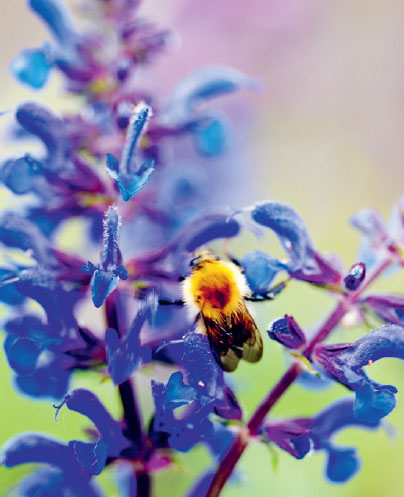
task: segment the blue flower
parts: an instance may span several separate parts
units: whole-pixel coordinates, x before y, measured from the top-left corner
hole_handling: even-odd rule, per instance
[[[365,238],[366,243],[372,250],[372,252],[377,254],[380,249],[386,249],[390,252],[392,256],[395,256],[398,264],[402,266],[402,251],[404,247],[404,219],[403,217],[404,195],[397,202],[393,209],[390,221],[387,223],[375,209],[365,209],[352,216],[350,220],[352,225],[361,231]]]
[[[358,420],[370,423],[375,423],[388,414],[394,409],[396,402],[395,396],[397,389],[393,386],[380,384],[370,379],[362,368],[384,357],[395,357],[404,359],[404,327],[396,325],[385,325],[372,331],[354,343],[350,344],[320,345],[315,350],[315,360],[319,362],[328,374],[355,392],[355,397],[354,413]]]
[[[151,107],[141,101],[134,109],[131,117],[129,123],[124,148],[119,162],[112,154],[107,154],[107,170],[109,175],[117,181],[120,193],[125,201],[129,200],[143,188],[149,180],[154,170],[154,159],[148,158],[138,166],[135,163],[135,152],[139,147],[138,145],[147,127],[148,120],[152,113]]]
[[[353,215],[350,219],[351,224],[362,232],[373,243],[378,245],[383,243],[390,238],[389,237],[388,229],[387,225],[379,213],[374,209],[364,209]]]
[[[335,267],[332,261],[328,261],[314,249],[314,246],[307,228],[303,220],[297,212],[290,206],[282,202],[273,201],[258,203],[252,207],[251,216],[254,221],[274,231],[289,259],[287,268],[292,277],[304,280],[318,284],[334,284],[340,281],[341,277],[339,268]]]
[[[378,316],[386,322],[399,325],[404,326],[404,297],[395,295],[385,294],[380,294],[376,295],[371,295],[362,300],[363,304],[374,312]]]
[[[57,496],[62,495],[67,497],[71,495],[80,497],[84,495],[95,496],[101,495],[91,482],[91,477],[100,474],[105,466],[107,458],[116,458],[131,445],[130,441],[123,436],[121,425],[113,419],[97,397],[90,391],[83,389],[78,389],[72,391],[57,408],[56,416],[63,405],[89,418],[97,428],[100,438],[94,442],[86,442],[75,440],[65,443],[41,434],[31,433],[24,433],[15,437],[7,442],[3,449],[0,462],[8,468],[27,463],[37,463],[46,464],[47,468],[36,473],[23,481],[21,487],[22,495]]]
[[[223,372],[218,366],[211,353],[207,338],[194,332],[188,332],[182,343],[177,343],[177,349],[174,355],[176,362],[184,367],[186,380],[182,372],[176,372],[171,375],[167,385],[156,382],[152,382],[152,391],[156,409],[154,424],[154,431],[168,433],[168,444],[177,450],[188,451],[195,443],[203,441],[213,448],[215,439],[223,434],[214,429],[214,425],[209,419],[209,414],[214,413],[223,418],[240,420],[242,415],[241,409],[231,389],[224,384]],[[188,406],[183,417],[176,418],[174,411],[179,406]],[[221,449],[217,448],[219,454],[223,452],[223,443]]]
[[[118,246],[118,235],[121,222],[119,217],[117,207],[111,206],[105,214],[104,228],[103,249],[101,255],[101,263],[95,267],[90,261],[81,269],[84,273],[93,275],[90,282],[93,302],[96,307],[101,307],[109,295],[116,289],[119,279],[126,280],[128,276],[127,271],[121,263],[122,258]]]
[[[70,443],[74,448],[77,459],[82,466],[86,468],[89,472],[94,471],[98,471],[91,474],[97,474],[102,471],[101,466],[105,465],[106,458],[106,454],[111,457],[116,457],[126,448],[130,445],[130,441],[123,436],[121,424],[114,420],[95,394],[88,390],[84,389],[76,389],[66,395],[62,403],[56,407],[56,417],[64,404],[69,409],[79,413],[89,418],[97,428],[100,438],[97,442],[90,444],[74,441]]]
[[[299,460],[306,456],[312,449],[316,451],[324,450],[327,454],[326,476],[334,483],[342,483],[353,477],[359,468],[359,461],[356,455],[356,449],[338,447],[332,441],[333,436],[342,429],[351,426],[356,426],[368,429],[376,429],[379,425],[379,420],[359,420],[354,413],[354,403],[352,399],[342,399],[330,405],[312,418],[303,418],[269,421],[264,425],[264,432],[269,441],[273,442]]]

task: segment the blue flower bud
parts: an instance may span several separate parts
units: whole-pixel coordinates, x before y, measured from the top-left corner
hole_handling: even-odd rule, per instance
[[[267,331],[270,338],[277,341],[288,348],[295,349],[302,347],[306,342],[305,336],[303,332],[300,327],[292,316],[285,315],[285,317],[276,320],[271,323]]]
[[[351,291],[354,291],[359,288],[366,275],[366,268],[364,263],[357,263],[352,266],[348,274],[344,279],[344,282],[347,289]]]

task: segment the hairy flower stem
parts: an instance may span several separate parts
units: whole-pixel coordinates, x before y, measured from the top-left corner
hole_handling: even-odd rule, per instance
[[[316,345],[322,343],[338,325],[341,320],[357,301],[364,291],[392,262],[390,256],[382,259],[362,285],[355,291],[345,296],[338,303],[324,323],[310,341],[302,353],[305,357],[309,358]],[[257,435],[265,418],[271,409],[294,382],[302,371],[302,367],[297,361],[289,367],[289,368],[263,401],[258,407],[248,422],[247,427],[251,436]],[[220,464],[213,478],[210,486],[205,497],[218,497],[226,482],[233,472],[234,468],[248,444],[249,440],[241,431],[236,438],[228,452]]]
[[[142,422],[133,382],[129,379],[120,384],[118,388],[123,408],[123,417],[128,430],[128,436],[138,447],[140,451],[146,450],[146,439],[142,427]],[[107,326],[116,330],[119,336],[121,335],[118,322],[117,301],[117,290],[107,298],[105,305],[105,311]],[[136,470],[136,476],[137,490],[136,497],[149,497],[151,494],[151,482],[149,472],[143,470]]]

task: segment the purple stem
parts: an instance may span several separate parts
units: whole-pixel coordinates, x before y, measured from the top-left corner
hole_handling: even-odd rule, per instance
[[[328,318],[313,337],[304,350],[303,355],[309,359],[316,345],[324,341],[336,327],[344,316],[357,301],[364,291],[391,263],[391,258],[387,257],[381,261],[360,287],[356,291],[346,295],[337,305]],[[271,409],[294,382],[302,370],[302,366],[296,362],[289,367],[289,368],[263,401],[257,408],[247,424],[250,436],[257,435],[265,418]],[[218,497],[227,480],[231,475],[237,463],[249,442],[249,438],[242,430],[236,438],[228,452],[219,465],[205,497]]]
[[[133,383],[129,379],[120,384],[118,388],[123,408],[123,413],[124,421],[128,430],[128,436],[139,450],[140,453],[147,451],[147,442],[142,426],[142,421]],[[115,329],[120,337],[121,335],[119,325],[118,314],[117,310],[118,306],[118,292],[116,289],[107,299],[105,305],[105,311],[107,327]],[[138,469],[136,473],[137,488],[135,497],[149,497],[151,494],[151,481],[149,473],[143,469]]]

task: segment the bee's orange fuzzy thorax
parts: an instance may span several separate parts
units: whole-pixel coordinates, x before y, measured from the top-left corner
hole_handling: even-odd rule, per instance
[[[184,282],[183,288],[184,292],[184,299],[186,304],[198,312],[202,312],[205,317],[215,320],[221,320],[225,317],[239,312],[245,294],[247,290],[246,284],[243,275],[237,266],[232,263],[209,258],[202,262]]]

